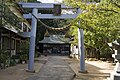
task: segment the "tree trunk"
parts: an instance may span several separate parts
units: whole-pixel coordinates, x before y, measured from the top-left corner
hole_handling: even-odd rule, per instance
[[[100,60],[100,53],[99,49],[95,49],[95,58],[99,60]]]

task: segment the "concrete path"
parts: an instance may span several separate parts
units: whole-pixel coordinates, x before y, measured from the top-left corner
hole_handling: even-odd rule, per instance
[[[56,56],[50,56],[48,59],[47,63],[42,66],[44,67],[41,67],[40,72],[37,73],[37,75],[30,77],[24,80],[73,80],[73,79],[75,76],[75,72],[69,67],[68,63],[65,62],[64,59],[63,59],[59,56],[54,57]]]

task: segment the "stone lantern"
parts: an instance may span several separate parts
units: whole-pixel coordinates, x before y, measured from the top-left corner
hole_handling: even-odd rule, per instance
[[[113,72],[111,73],[110,80],[120,80],[120,39],[118,39],[112,43],[112,47],[113,47],[115,55],[114,53],[112,56],[117,62]]]

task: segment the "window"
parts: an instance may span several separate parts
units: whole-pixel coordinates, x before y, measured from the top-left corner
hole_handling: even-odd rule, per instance
[[[2,37],[2,49],[5,50],[15,49],[15,40],[13,39],[9,40],[11,39],[7,37]]]

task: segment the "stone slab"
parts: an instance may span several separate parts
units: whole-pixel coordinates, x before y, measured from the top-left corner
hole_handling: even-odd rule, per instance
[[[75,78],[75,73],[70,67],[68,64],[69,63],[67,63],[62,59],[61,59],[53,56],[49,58],[46,64],[44,64],[42,68],[41,67],[40,72],[37,72],[39,73],[35,76],[31,77],[25,80],[73,80],[74,76]]]

